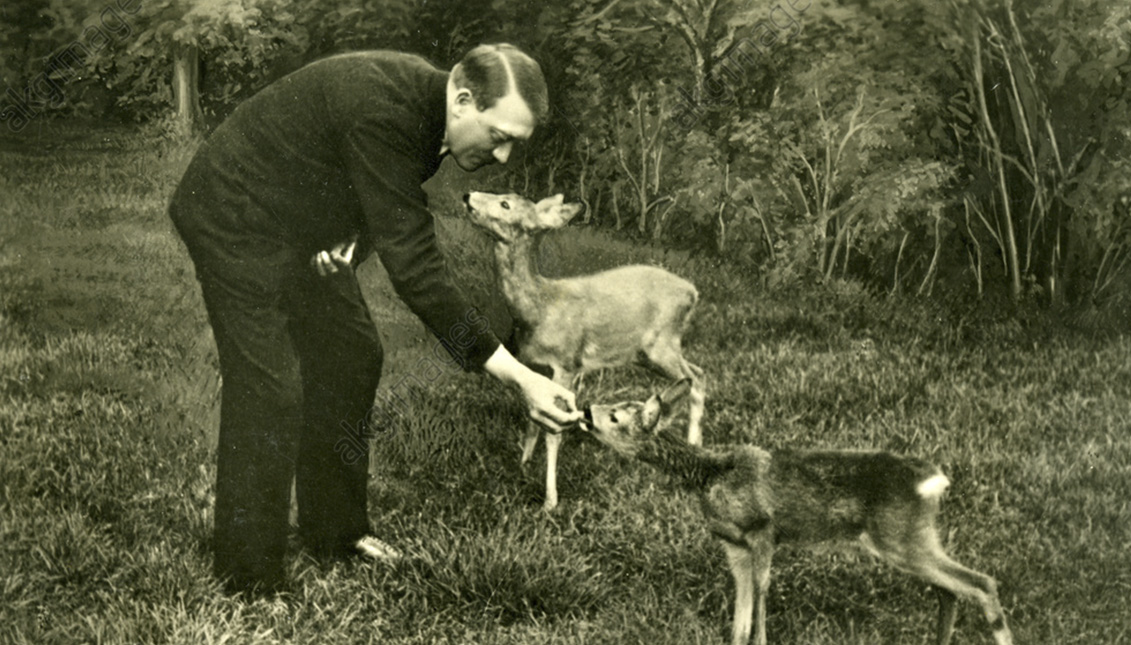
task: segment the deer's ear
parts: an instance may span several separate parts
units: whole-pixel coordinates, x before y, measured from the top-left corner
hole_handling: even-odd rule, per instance
[[[561,193],[541,200],[536,206],[536,217],[540,228],[552,230],[562,228],[576,215],[582,210],[581,204],[564,204],[564,198]]]
[[[582,204],[563,204],[543,214],[542,221],[547,228],[556,230],[565,227],[578,213],[582,212],[583,208]]]
[[[571,220],[579,214],[585,211],[585,205],[582,203],[571,203],[562,205],[559,211],[563,221],[563,225]]]
[[[663,412],[668,413],[673,405],[677,403],[687,396],[690,390],[691,380],[688,378],[683,378],[666,389],[659,397]]]
[[[652,395],[645,403],[641,413],[641,430],[647,434],[656,428],[661,416],[663,404],[659,395]]]
[[[559,206],[564,202],[564,194],[557,194],[543,199],[536,203],[536,209],[540,212]]]

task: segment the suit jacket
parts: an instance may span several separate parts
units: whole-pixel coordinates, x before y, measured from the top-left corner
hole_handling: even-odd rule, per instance
[[[356,235],[361,258],[374,251],[387,270],[396,292],[466,369],[479,368],[500,344],[491,331],[468,335],[468,318],[483,322],[451,280],[436,244],[433,220],[421,185],[438,170],[445,123],[447,74],[417,56],[387,51],[370,51],[333,56],[308,65],[276,81],[239,106],[196,152],[173,198],[169,209],[180,230],[195,230],[207,249],[193,254],[196,261],[205,256],[242,262],[252,259],[260,248],[283,245],[302,261]]]

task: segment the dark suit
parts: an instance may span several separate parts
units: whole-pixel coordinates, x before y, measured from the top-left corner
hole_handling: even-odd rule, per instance
[[[374,251],[385,266],[397,292],[465,369],[479,369],[499,344],[490,332],[467,338],[465,321],[471,307],[449,278],[435,242],[434,225],[421,185],[438,169],[444,128],[447,74],[417,57],[390,52],[365,52],[332,57],[307,66],[275,82],[237,108],[198,150],[173,196],[169,212],[192,257],[217,343],[223,384],[216,495],[215,572],[237,587],[282,582],[291,475],[296,477],[301,536],[315,551],[340,551],[368,531],[366,493],[368,459],[344,459],[335,449],[345,432],[356,431],[368,415],[380,375],[383,350],[354,275],[349,270],[323,279],[308,265],[313,254],[358,235],[361,258]]]

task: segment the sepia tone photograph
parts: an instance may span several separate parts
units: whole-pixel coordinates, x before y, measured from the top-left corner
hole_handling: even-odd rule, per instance
[[[649,644],[1115,644],[1131,642],[1131,95],[1131,3],[1114,0],[9,0],[0,7],[0,642],[16,645],[376,643],[402,645]]]

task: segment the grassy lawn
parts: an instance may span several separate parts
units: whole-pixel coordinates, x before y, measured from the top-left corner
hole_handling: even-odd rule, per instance
[[[190,150],[141,137],[129,129],[34,123],[20,137],[0,139],[0,643],[713,643],[729,639],[731,585],[721,550],[698,522],[698,504],[642,465],[624,462],[581,438],[568,438],[562,452],[559,510],[543,515],[541,461],[524,472],[517,466],[524,414],[514,394],[483,376],[443,372],[419,379],[434,342],[395,297],[375,261],[361,271],[387,349],[384,388],[411,385],[411,406],[373,443],[372,522],[415,557],[395,568],[318,564],[296,552],[291,564],[295,593],[247,603],[224,596],[209,574],[210,485],[219,400],[214,350],[190,263],[163,211]],[[768,447],[887,448],[927,457],[941,463],[953,482],[941,516],[945,543],[957,559],[995,576],[1018,643],[1118,643],[1131,641],[1131,338],[1077,330],[1019,312],[965,311],[881,300],[842,284],[807,293],[766,293],[752,276],[708,260],[629,244],[577,227],[552,237],[543,264],[563,274],[637,261],[661,263],[697,283],[703,297],[686,349],[710,378],[705,442],[755,441]],[[776,557],[767,628],[774,643],[919,643],[931,640],[935,608],[930,590],[850,549],[783,549]],[[507,322],[491,274],[488,242],[459,220],[444,217],[441,232],[456,277],[497,323]],[[588,378],[581,401],[643,396],[659,385],[643,374],[618,372]],[[975,606],[963,604],[957,642],[990,642]],[[434,203],[440,212],[453,211],[451,190],[440,184]]]

